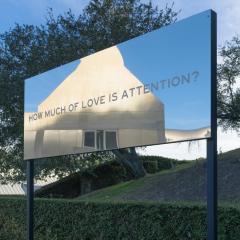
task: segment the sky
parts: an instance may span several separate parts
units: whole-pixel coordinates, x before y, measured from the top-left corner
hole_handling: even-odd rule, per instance
[[[87,0],[29,0],[0,0],[0,32],[6,31],[13,27],[15,23],[24,24],[29,24],[38,25],[44,23],[47,13],[46,8],[53,8],[54,14],[56,15],[64,13],[70,8],[77,15],[79,14],[89,1]],[[218,16],[218,47],[222,46],[227,40],[231,40],[232,37],[236,35],[240,35],[240,4],[238,0],[203,0],[199,1],[185,0],[174,0],[174,6],[175,10],[181,10],[178,16],[179,20],[208,9],[211,8],[217,12]],[[198,147],[189,154],[187,142],[180,145],[171,144],[163,146],[151,147],[147,150],[146,154],[152,154],[163,155],[171,157],[179,157],[180,149],[176,146],[181,146],[181,159],[186,158],[190,159],[196,157],[205,155],[205,141],[201,141]],[[223,133],[221,129],[219,129],[218,140],[218,149],[222,149],[223,152],[240,146],[240,142],[236,132]],[[162,0],[153,0],[153,3],[161,8],[167,4],[171,5],[172,1]]]
[[[0,32],[5,31],[14,26],[15,23],[24,24],[31,24],[36,25],[44,23],[47,13],[46,9],[52,7],[55,15],[62,14],[70,9],[77,15],[78,15],[90,0],[16,0],[0,0]],[[152,0],[153,4],[157,5],[160,8],[164,8],[166,4],[171,5],[174,1],[174,9],[177,11],[181,10],[178,16],[179,20],[208,9],[212,9],[216,11],[218,15],[218,42],[221,46],[225,41],[231,39],[237,32],[239,35],[240,17],[240,4],[238,0],[203,0],[199,1],[185,0],[177,0],[173,1],[165,0]],[[143,2],[148,2],[148,0],[143,0]]]
[[[24,24],[40,25],[44,23],[47,15],[47,9],[52,8],[55,16],[67,12],[70,8],[77,16],[87,4],[90,0],[0,0],[0,32],[6,31],[10,28],[14,27],[15,23]]]

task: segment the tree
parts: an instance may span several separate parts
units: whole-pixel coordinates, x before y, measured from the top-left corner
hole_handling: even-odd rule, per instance
[[[222,59],[222,63],[218,64],[218,98],[218,113],[217,111],[219,123],[225,130],[229,129],[236,130],[238,133],[240,129],[240,89],[239,85],[240,81],[240,41],[239,37],[234,37],[231,41],[227,42],[219,51],[219,55]]]
[[[130,171],[136,179],[137,178],[143,177],[146,173],[145,169],[144,169],[142,161],[139,158],[134,147],[129,148],[116,150],[113,150],[113,155],[114,153],[117,158],[115,159],[126,168],[130,170]]]
[[[23,157],[23,90],[24,79],[35,75],[71,61],[85,56],[89,54],[155,29],[170,24],[176,20],[177,13],[173,10],[173,6],[167,7],[161,10],[153,6],[151,2],[147,4],[142,3],[138,0],[92,0],[79,17],[74,16],[70,10],[66,13],[55,18],[51,9],[48,12],[48,17],[45,24],[40,26],[26,25],[21,26],[17,24],[14,28],[0,35],[0,87],[1,91],[0,100],[0,127],[1,131],[0,146],[0,159],[1,171],[0,181],[21,181],[24,177],[25,163],[22,161]],[[50,160],[41,160],[37,165],[35,172],[35,176],[39,178],[53,174],[60,176],[66,173],[70,173],[83,166],[79,160],[80,156],[65,156],[53,158]],[[125,158],[129,160],[127,166],[131,169],[141,169],[141,167],[136,168],[136,161],[131,161],[130,156],[134,158],[136,157],[133,149],[126,149],[116,153],[117,157],[130,155]],[[94,162],[99,155],[93,154],[88,157],[86,161],[90,161]],[[109,158],[114,159],[113,153],[106,153],[104,156]],[[135,171],[135,177],[142,176],[142,169],[139,173]],[[104,158],[101,154],[100,159]]]

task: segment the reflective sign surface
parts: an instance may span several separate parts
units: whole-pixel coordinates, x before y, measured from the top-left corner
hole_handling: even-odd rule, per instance
[[[210,100],[211,64],[210,60],[211,48],[211,12],[207,11],[176,23],[117,45],[25,80],[24,149],[24,159],[30,159],[62,155],[106,150],[136,146],[150,145],[194,139],[207,138],[211,136],[210,127]]]

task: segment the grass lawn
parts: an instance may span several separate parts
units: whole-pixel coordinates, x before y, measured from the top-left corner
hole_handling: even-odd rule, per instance
[[[101,189],[82,196],[77,198],[77,199],[87,201],[94,201],[92,200],[101,201],[119,201],[119,197],[123,194],[129,193],[149,183],[154,182],[154,180],[160,176],[165,175],[171,173],[178,172],[185,169],[192,167],[194,164],[193,162],[189,162],[178,166],[174,169],[169,170],[165,170],[155,174],[148,174],[144,177],[136,180],[133,180],[125,182],[112,186]]]

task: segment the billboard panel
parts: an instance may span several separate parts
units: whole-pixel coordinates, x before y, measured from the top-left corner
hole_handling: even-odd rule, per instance
[[[82,153],[115,149],[120,148],[158,144],[211,137],[210,126],[211,68],[211,11],[206,11],[202,13],[114,46],[25,80],[24,131],[24,159],[30,159],[78,153]]]

